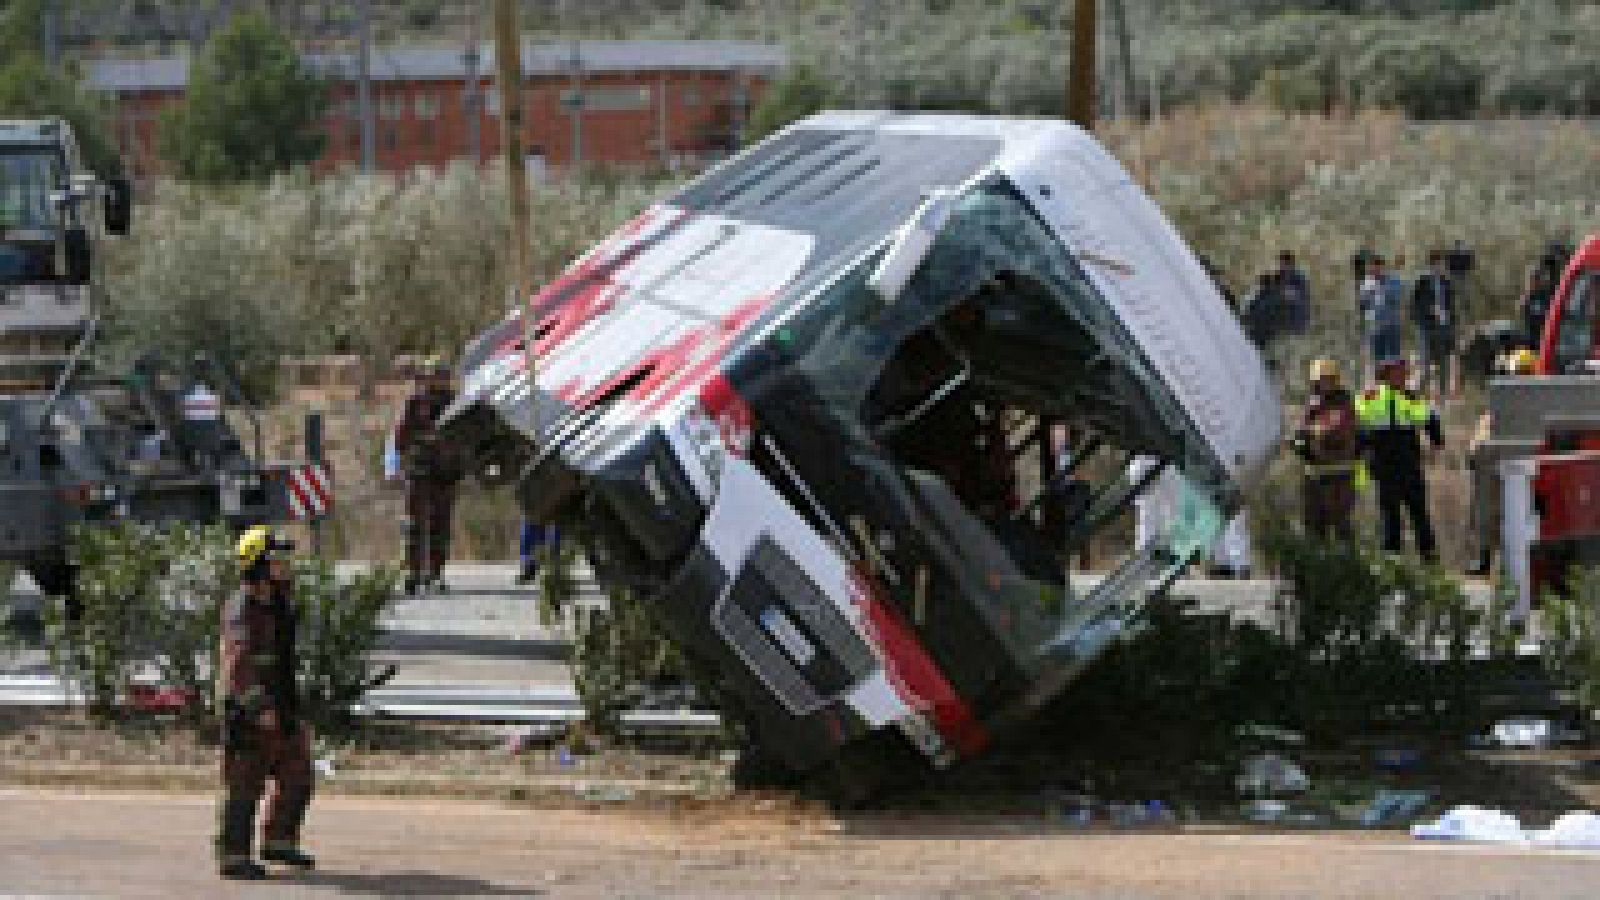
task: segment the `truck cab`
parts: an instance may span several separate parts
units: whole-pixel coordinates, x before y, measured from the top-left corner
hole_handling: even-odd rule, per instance
[[[1600,234],[1589,237],[1581,244],[1564,271],[1548,314],[1539,350],[1541,374],[1573,374],[1596,373],[1600,358],[1600,319],[1597,314],[1600,303]]]

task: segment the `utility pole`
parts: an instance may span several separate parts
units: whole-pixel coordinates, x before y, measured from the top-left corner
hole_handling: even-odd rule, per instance
[[[574,174],[581,172],[584,161],[584,110],[586,105],[583,63],[581,52],[581,40],[575,38],[570,43],[570,93],[572,100],[569,113],[572,117],[572,152],[571,167]]]
[[[371,72],[371,0],[358,0],[357,6],[358,74],[358,110],[360,131],[361,171],[371,173],[375,168],[375,127]]]
[[[61,61],[61,0],[47,0],[45,7],[41,31],[43,58],[51,68],[59,68]]]
[[[1067,116],[1085,130],[1093,130],[1097,111],[1096,70],[1097,31],[1097,0],[1075,0],[1071,26],[1072,34]]]
[[[1121,72],[1120,105],[1124,112],[1137,106],[1138,102],[1132,56],[1133,41],[1126,10],[1126,0],[1110,0],[1112,19],[1118,43],[1118,53]]]
[[[463,100],[463,110],[467,128],[468,152],[474,165],[480,165],[482,161],[481,123],[483,104],[480,70],[481,54],[481,45],[479,24],[480,0],[467,0],[467,25],[466,42],[463,54],[465,81]]]
[[[500,100],[500,119],[501,147],[506,171],[510,213],[510,261],[513,289],[513,309],[521,309],[530,296],[529,249],[530,245],[529,204],[523,143],[523,107],[521,90],[522,60],[517,0],[495,0],[494,12],[495,50]],[[525,348],[531,366],[533,348],[531,316],[523,315]]]

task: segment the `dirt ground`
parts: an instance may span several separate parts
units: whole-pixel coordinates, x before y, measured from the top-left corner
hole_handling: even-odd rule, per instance
[[[1401,836],[1342,833],[1269,834],[1219,830],[1161,833],[1071,832],[1028,817],[886,816],[841,819],[774,801],[674,811],[531,810],[458,802],[341,797],[319,798],[309,822],[307,844],[321,855],[320,869],[307,875],[278,872],[270,885],[234,888],[215,881],[208,853],[214,798],[206,794],[79,793],[17,789],[0,791],[0,892],[128,896],[299,895],[635,897],[1029,897],[1108,896],[1592,897],[1600,876],[1600,855],[1422,843]]]

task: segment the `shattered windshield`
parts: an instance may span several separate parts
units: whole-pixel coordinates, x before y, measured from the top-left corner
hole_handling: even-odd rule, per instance
[[[0,231],[47,231],[53,229],[55,219],[50,201],[51,193],[59,189],[62,181],[59,156],[51,151],[30,149],[0,148]]]
[[[808,351],[799,363],[822,401],[861,450],[853,459],[884,509],[889,537],[855,536],[864,553],[934,645],[958,654],[962,636],[928,633],[941,627],[928,609],[941,591],[977,599],[987,623],[1021,667],[1038,672],[1059,656],[1075,657],[1103,617],[1132,609],[1208,547],[1220,531],[1227,480],[1170,390],[1074,259],[1008,181],[997,177],[967,192],[910,285],[894,302],[881,301],[865,287],[877,255],[870,254],[829,288],[780,334]],[[1133,510],[1157,495],[1165,497],[1159,528],[1130,534]]]

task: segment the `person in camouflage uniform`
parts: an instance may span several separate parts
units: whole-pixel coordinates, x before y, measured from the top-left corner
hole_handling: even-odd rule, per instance
[[[220,874],[227,879],[256,880],[265,877],[265,869],[252,858],[251,847],[258,802],[270,780],[263,819],[261,859],[309,870],[315,862],[299,848],[300,831],[313,790],[309,727],[299,718],[299,694],[296,682],[296,614],[290,590],[287,554],[293,548],[264,526],[256,526],[243,533],[237,546],[242,584],[223,608],[217,682],[223,726],[222,774],[225,788],[216,843]]]
[[[1348,542],[1355,541],[1352,517],[1361,470],[1358,422],[1353,396],[1342,386],[1338,364],[1332,359],[1318,359],[1310,366],[1311,392],[1299,426],[1293,437],[1292,446],[1305,465],[1302,500],[1304,526],[1307,534],[1320,539],[1334,538]]]
[[[442,569],[450,554],[451,526],[459,475],[450,449],[433,440],[434,425],[455,399],[449,368],[436,357],[426,362],[413,390],[406,400],[394,430],[393,443],[404,473],[405,483],[405,544],[406,592],[413,593],[428,585],[442,585]]]

